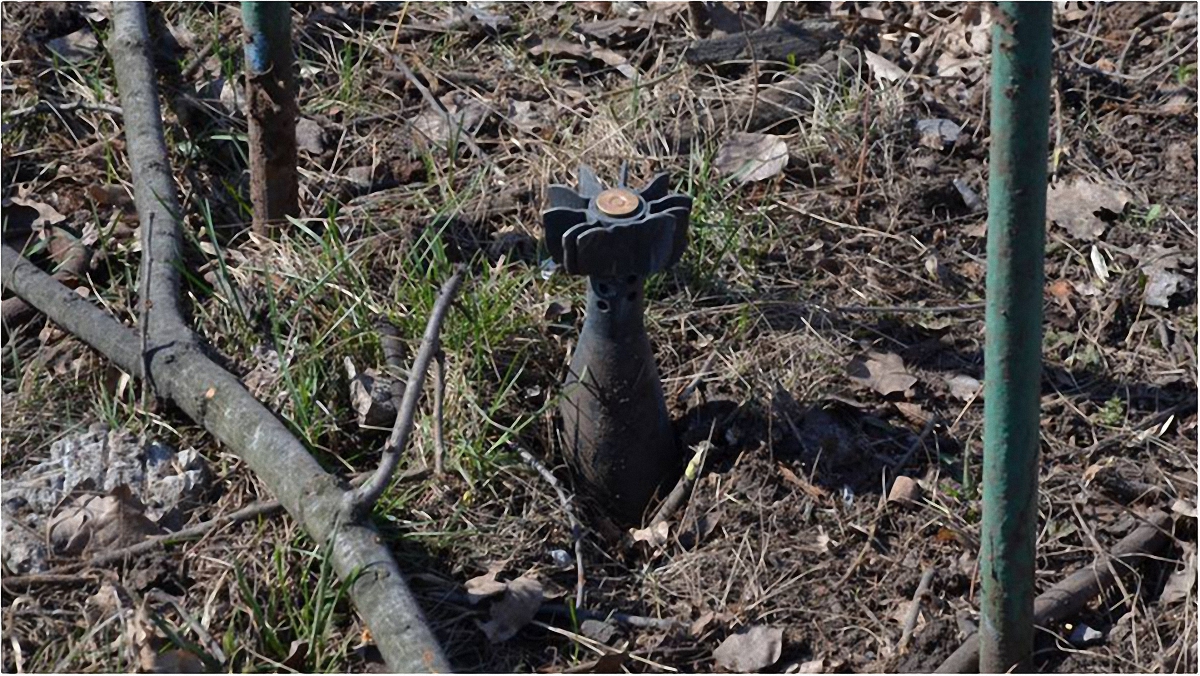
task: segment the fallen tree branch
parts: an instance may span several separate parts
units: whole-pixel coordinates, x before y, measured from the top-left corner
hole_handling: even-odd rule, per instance
[[[113,7],[113,30],[109,45],[119,86],[126,127],[127,150],[134,173],[135,199],[143,229],[153,229],[153,249],[142,254],[152,262],[153,276],[140,282],[153,308],[148,318],[148,373],[143,372],[138,335],[66,289],[7,247],[3,251],[4,284],[55,322],[105,354],[133,376],[152,376],[159,396],[171,399],[180,409],[238,454],[265,484],[314,541],[329,547],[334,570],[342,580],[353,580],[348,592],[390,667],[396,671],[447,671],[449,666],[385,543],[368,521],[343,519],[344,482],[325,472],[301,442],[233,376],[211,360],[185,322],[178,292],[181,263],[180,209],[165,147],[155,76],[151,64],[144,5],[121,2]]]
[[[798,24],[787,22],[753,30],[699,40],[688,46],[684,52],[684,61],[691,65],[713,65],[745,58],[775,62],[802,61],[815,58],[829,45],[840,39],[841,35],[836,24],[828,21],[811,21]]]
[[[85,582],[81,572],[117,561],[121,561],[178,543],[197,538],[218,527],[238,523],[274,513],[282,509],[282,505],[276,500],[256,502],[240,509],[180,530],[149,538],[133,545],[104,553],[83,561],[62,565],[41,573],[5,577],[3,581],[8,585],[27,586],[35,584],[67,584]],[[432,473],[426,467],[400,473],[396,480],[400,482],[423,480]],[[357,485],[368,478],[370,474],[360,474],[351,481],[351,485]]]
[[[413,427],[418,402],[430,364],[439,348],[439,335],[442,323],[463,278],[464,271],[461,265],[450,278],[444,283],[428,320],[421,344],[415,357],[392,431],[384,447],[380,465],[373,476],[359,487],[346,493],[344,500],[344,513],[347,518],[351,518],[370,508],[384,492],[391,479]]]
[[[921,602],[928,591],[936,571],[936,568],[928,568],[923,573],[906,614],[901,637],[897,646],[897,653],[902,655],[906,652],[920,614]]]
[[[75,336],[107,357],[123,370],[135,377],[141,378],[143,374],[140,343],[134,331],[51,277],[12,248],[5,244],[0,246],[0,279],[4,287],[14,292],[19,298],[47,316],[67,332]]]
[[[672,490],[656,511],[650,522],[648,527],[652,528],[659,523],[671,517],[686,500],[703,467],[708,451],[711,447],[711,442],[705,440],[693,447],[693,456],[686,467],[684,472]]]
[[[93,259],[91,248],[72,236],[65,252],[58,256],[52,256],[59,264],[53,275],[56,280],[64,283],[73,278],[79,280],[83,279]],[[36,314],[36,310],[20,298],[13,297],[2,301],[0,305],[0,315],[5,333],[24,325]]]
[[[58,114],[80,110],[85,111],[93,111],[122,116],[123,112],[120,107],[108,104],[85,101],[78,101],[59,103],[43,100],[29,106],[16,109],[8,113],[10,120],[41,112],[53,112]]]
[[[1117,580],[1117,570],[1123,575],[1132,571],[1133,564],[1164,546],[1171,540],[1171,516],[1156,511],[1147,516],[1144,523],[1115,545],[1109,555],[1096,560],[1093,565],[1080,569],[1036,598],[1034,610],[1034,624],[1043,627],[1059,622],[1076,614],[1104,589],[1113,585]],[[977,673],[979,669],[979,633],[967,638],[961,646],[936,669],[935,673]]]

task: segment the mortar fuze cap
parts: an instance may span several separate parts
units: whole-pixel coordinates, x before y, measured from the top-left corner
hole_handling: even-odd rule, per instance
[[[665,173],[658,174],[643,188],[635,191],[627,186],[627,170],[623,166],[620,179],[616,187],[606,187],[590,167],[580,165],[576,189],[563,185],[550,185],[547,194],[550,208],[542,213],[546,244],[552,257],[568,274],[595,276],[644,276],[663,270],[677,263],[686,248],[692,199],[687,195],[668,192],[670,177]]]

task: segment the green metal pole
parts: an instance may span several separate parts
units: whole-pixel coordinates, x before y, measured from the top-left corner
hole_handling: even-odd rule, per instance
[[[1044,235],[1047,172],[1052,15],[1051,2],[1000,2],[994,15],[991,86],[991,130],[987,262],[981,595],[980,672],[1001,673],[1013,668],[1028,669],[1033,647],[1033,625],[1041,359]]]

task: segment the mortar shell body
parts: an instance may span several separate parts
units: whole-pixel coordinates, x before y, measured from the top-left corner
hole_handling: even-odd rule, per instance
[[[586,319],[573,355],[561,405],[567,459],[575,471],[615,515],[630,522],[639,522],[647,504],[661,485],[679,471],[681,456],[676,446],[650,342],[644,328],[642,300],[643,278],[632,275],[623,278],[589,277]]]

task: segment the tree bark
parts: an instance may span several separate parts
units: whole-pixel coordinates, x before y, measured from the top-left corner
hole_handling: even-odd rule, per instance
[[[253,227],[258,234],[268,234],[270,226],[280,226],[288,216],[299,216],[296,131],[298,113],[292,51],[290,2],[242,2],[245,37],[245,53],[247,84],[246,96]]]

